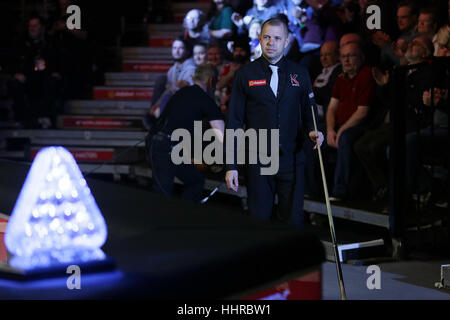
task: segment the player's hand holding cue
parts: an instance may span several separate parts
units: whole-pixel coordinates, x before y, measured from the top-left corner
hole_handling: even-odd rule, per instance
[[[323,136],[322,132],[318,131],[311,131],[309,132],[309,136],[311,140],[311,141],[316,142],[314,149],[317,149],[317,145],[321,146],[324,140],[324,136]]]

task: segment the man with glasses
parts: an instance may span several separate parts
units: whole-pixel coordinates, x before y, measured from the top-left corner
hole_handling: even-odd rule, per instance
[[[364,65],[364,56],[359,45],[355,43],[350,43],[340,49],[340,59],[342,66],[343,73],[339,75],[333,88],[326,116],[327,130],[326,140],[329,147],[336,149],[337,155],[334,178],[334,186],[330,200],[335,201],[342,200],[349,197],[349,181],[353,155],[353,143],[362,134],[364,127],[364,121],[369,112],[369,108],[374,96],[375,90],[375,85],[371,73],[371,67]]]

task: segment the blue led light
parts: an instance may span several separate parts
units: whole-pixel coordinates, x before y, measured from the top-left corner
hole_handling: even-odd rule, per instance
[[[33,163],[17,200],[6,229],[5,238],[5,243],[8,250],[15,255],[15,261],[29,261],[21,264],[39,265],[47,265],[55,260],[65,263],[81,258],[99,258],[101,254],[88,254],[97,251],[105,243],[107,235],[106,224],[85,180],[72,155],[62,147],[48,147],[41,150],[37,155]]]

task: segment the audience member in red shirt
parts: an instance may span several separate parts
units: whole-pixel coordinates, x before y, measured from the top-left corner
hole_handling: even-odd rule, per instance
[[[332,92],[332,97],[329,104],[326,117],[327,125],[327,142],[328,146],[337,149],[337,159],[334,177],[334,186],[331,200],[339,200],[347,198],[349,192],[348,187],[353,155],[353,144],[357,138],[359,138],[364,128],[364,120],[368,114],[371,102],[375,93],[375,84],[371,74],[371,68],[364,65],[364,55],[359,45],[355,43],[351,43],[340,48],[340,59],[342,66],[343,72],[337,79]]]

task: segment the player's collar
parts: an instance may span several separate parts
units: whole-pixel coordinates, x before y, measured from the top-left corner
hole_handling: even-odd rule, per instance
[[[286,61],[286,57],[284,55],[276,64],[272,64],[274,65],[278,67],[280,71],[285,70]],[[263,66],[265,70],[269,70],[271,73],[271,70],[269,66],[271,63],[263,56],[262,55],[259,59]]]

